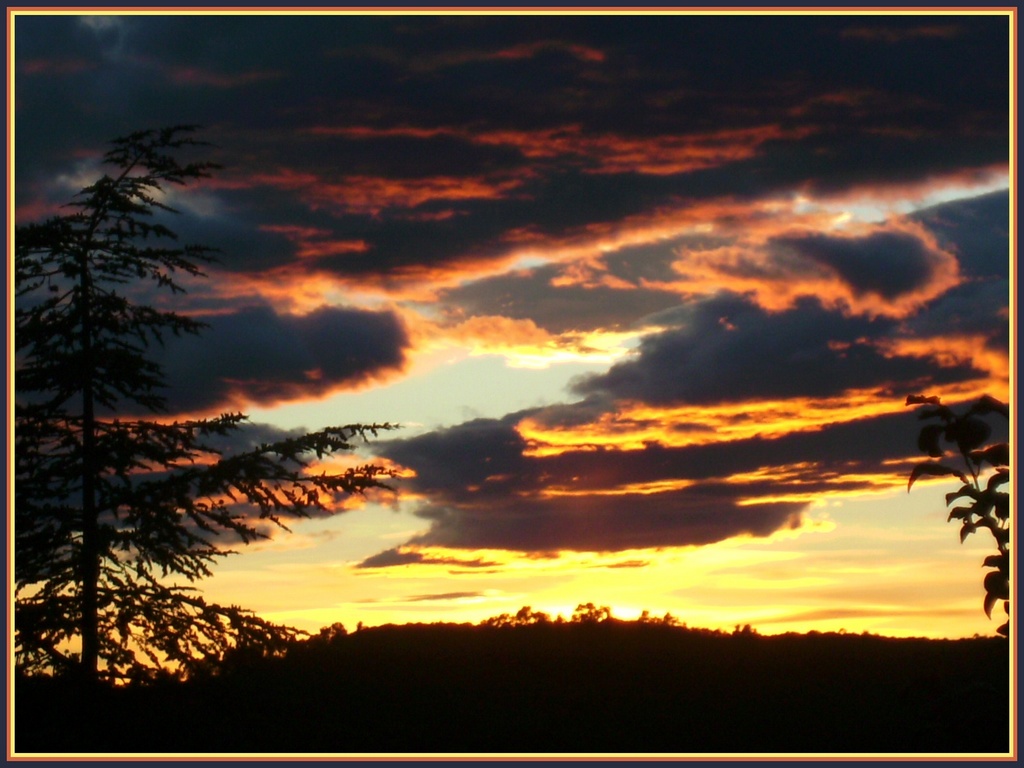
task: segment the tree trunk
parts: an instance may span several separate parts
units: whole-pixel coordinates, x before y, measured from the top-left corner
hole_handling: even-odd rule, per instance
[[[84,680],[91,683],[98,681],[99,642],[98,631],[100,551],[98,517],[96,501],[96,444],[93,381],[93,359],[92,349],[93,333],[90,302],[92,287],[87,254],[84,248],[80,261],[81,272],[80,287],[82,370],[82,505],[82,539],[80,556],[81,588],[81,669]]]

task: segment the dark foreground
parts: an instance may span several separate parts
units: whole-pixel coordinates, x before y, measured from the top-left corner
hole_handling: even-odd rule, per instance
[[[772,637],[716,633],[611,621],[595,625],[539,625],[511,628],[435,625],[376,628],[300,646],[285,658],[242,664],[208,680],[138,689],[105,690],[87,695],[54,681],[20,682],[16,685],[15,746],[16,752],[134,752],[377,753],[490,752],[597,753],[1007,752],[1009,686],[1008,643],[1000,637],[954,641],[894,640],[875,636],[819,634]]]

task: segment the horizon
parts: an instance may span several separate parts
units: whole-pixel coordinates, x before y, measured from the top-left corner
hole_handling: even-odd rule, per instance
[[[330,515],[295,521],[224,559],[197,585],[206,597],[315,634],[322,627],[446,622],[472,624],[525,607],[566,618],[588,601],[624,621],[669,613],[690,628],[726,631],[746,624],[762,635],[817,632],[950,639],[992,635],[1003,618],[984,615],[982,560],[994,550],[984,531],[960,543],[944,502],[949,479],[922,479],[907,493],[921,423],[905,397],[936,394],[952,406],[989,394],[1015,407],[1015,164],[1010,131],[1016,91],[1009,64],[1015,18],[1010,12],[810,14],[385,14],[353,15],[51,14],[17,11],[9,80],[12,213],[18,225],[51,216],[100,173],[106,142],[137,129],[202,124],[200,157],[223,165],[210,179],[165,192],[181,241],[219,248],[219,261],[183,295],[141,297],[210,323],[205,332],[151,349],[167,374],[168,419],[243,411],[259,438],[352,423],[400,423],[359,448],[354,457],[396,468],[395,491],[342,500]],[[1016,411],[991,439],[1015,438]]]

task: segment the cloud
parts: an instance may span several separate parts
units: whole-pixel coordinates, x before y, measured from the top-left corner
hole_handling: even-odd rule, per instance
[[[501,275],[481,279],[441,292],[439,299],[458,316],[467,315],[499,314],[504,317],[531,322],[553,334],[600,329],[618,330],[632,326],[638,319],[678,304],[677,293],[655,289],[642,290],[621,280],[611,285],[600,283],[605,272],[595,276],[595,283],[581,285],[570,282],[581,277],[578,271],[573,275],[564,265],[550,265],[529,270],[518,270]]]
[[[123,17],[115,16],[87,16],[80,16],[77,21],[80,26],[90,31],[94,37],[96,43],[101,49],[105,58],[119,59],[127,44],[127,40],[132,30],[132,22]]]
[[[851,19],[825,16],[580,16],[524,17],[130,17],[103,31],[69,17],[20,17],[16,54],[18,216],[47,211],[67,192],[58,179],[109,138],[137,128],[182,122],[205,123],[213,157],[225,166],[179,223],[183,240],[222,247],[221,270],[187,301],[212,324],[200,339],[170,340],[164,353],[174,409],[199,410],[314,398],[402,373],[421,326],[488,350],[583,346],[600,329],[646,334],[632,356],[574,385],[578,401],[471,422],[381,447],[385,457],[417,471],[407,482],[430,529],[419,538],[363,561],[368,569],[410,563],[490,568],[490,556],[456,562],[428,547],[590,551],[706,542],[801,527],[814,494],[868,491],[891,484],[896,461],[913,452],[913,426],[878,414],[912,388],[964,396],[1008,371],[1008,194],[944,204],[907,217],[907,204],[1009,181],[1006,109],[1011,57],[1005,19],[993,17]],[[380,296],[409,302],[390,312],[330,306],[339,298],[367,305]],[[424,310],[422,326],[398,318]]]
[[[889,215],[884,221],[873,223],[857,220],[851,211],[886,205],[869,194],[861,200],[806,199],[798,196],[787,202],[772,200],[745,205],[733,203],[707,204],[706,235],[677,237],[671,272],[639,279],[641,288],[674,292],[684,299],[725,290],[749,296],[767,310],[780,311],[793,308],[801,300],[812,296],[829,309],[872,316],[907,317],[962,281],[954,242],[938,243],[936,236],[920,223],[900,215]],[[620,274],[623,260],[612,252],[604,260]]]
[[[40,71],[18,93],[17,186],[41,201],[67,156],[134,128],[180,121],[203,123],[225,170],[211,190],[223,214],[204,230],[225,252],[225,269],[249,275],[315,257],[317,269],[351,285],[404,295],[412,282],[460,283],[527,258],[557,262],[567,248],[656,245],[659,237],[684,235],[709,203],[730,202],[741,219],[769,199],[920,183],[1005,166],[1009,145],[1005,122],[1008,55],[998,19],[957,18],[965,34],[949,41],[913,35],[891,56],[888,47],[836,41],[850,20],[827,18],[654,17],[650,16],[547,18],[541,34],[530,18],[440,20],[426,17],[132,17],[124,22],[125,48],[121,62],[104,59],[94,31],[60,17],[18,19],[17,67],[42,61],[93,62],[99,69],[74,75]],[[674,223],[675,231],[637,234],[644,217]],[[267,226],[319,233],[306,239],[260,229]],[[647,297],[608,293],[606,303],[647,301]],[[722,57],[721,36],[745,41]],[[49,119],[58,103],[67,120]],[[808,60],[837,64],[807,69]],[[931,56],[939,43],[952,54]]]
[[[807,506],[829,495],[862,495],[903,486],[915,453],[915,419],[901,407],[906,394],[932,391],[974,397],[999,374],[999,362],[967,354],[959,337],[938,333],[932,338],[909,333],[913,323],[924,323],[931,307],[906,320],[844,314],[806,297],[784,311],[768,311],[750,297],[725,293],[697,298],[642,319],[659,330],[643,337],[634,355],[605,372],[577,379],[571,390],[584,400],[512,413],[500,419],[480,419],[381,446],[383,456],[415,472],[407,482],[419,499],[414,513],[430,523],[429,531],[408,541],[408,547],[486,548],[536,552],[561,551],[619,551],[646,547],[700,545],[744,535],[758,537],[808,527]],[[1004,324],[993,312],[982,312],[972,321],[994,333]],[[871,262],[847,273],[845,279],[869,286]],[[896,242],[927,263],[916,238]],[[916,291],[920,285],[909,278],[898,292]],[[839,258],[841,247],[819,258]],[[828,240],[814,243],[826,249],[836,245]]]
[[[962,272],[969,278],[1000,278],[1008,280],[1011,255],[1009,232],[1010,203],[1008,190],[999,190],[988,194],[935,205],[915,212],[909,218],[922,223],[936,238],[941,247],[951,249],[956,253]]]
[[[460,568],[491,568],[499,565],[498,561],[491,561],[480,558],[466,558],[454,556],[439,556],[407,546],[401,546],[386,550],[363,560],[356,567],[361,569],[384,568],[406,565],[436,565],[451,566]]]
[[[396,49],[370,46],[357,53],[384,61],[410,72],[428,74],[447,69],[485,63],[518,63],[542,57],[562,57],[588,64],[599,64],[605,60],[605,55],[602,51],[586,45],[555,39],[547,39],[535,41],[516,43],[494,50],[463,48],[425,54],[421,51],[411,54],[403,53]]]
[[[896,331],[892,321],[850,317],[827,311],[815,300],[801,299],[793,309],[772,314],[741,297],[724,293],[648,318],[653,325],[671,326],[666,330],[643,338],[635,358],[614,364],[609,371],[578,381],[573,390],[581,395],[603,394],[618,400],[634,400],[654,405],[835,396],[857,389],[904,387],[908,381],[935,386],[979,376],[983,373],[965,364],[943,369],[916,358],[887,355],[874,341]]]
[[[392,209],[414,209],[429,203],[495,199],[503,197],[523,183],[523,178],[502,178],[442,176],[407,178],[361,175],[345,175],[334,181],[327,181],[312,173],[283,169],[273,173],[256,175],[248,182],[254,185],[264,185],[294,192],[313,210],[325,209],[338,214],[361,214],[376,216]]]
[[[908,41],[925,39],[938,40],[951,40],[964,32],[960,24],[948,24],[934,23],[932,24],[914,25],[898,27],[889,24],[883,25],[860,25],[843,29],[840,34],[840,38],[870,42],[879,42],[889,44],[903,43]]]
[[[223,72],[192,66],[173,66],[167,71],[166,75],[172,83],[179,86],[194,87],[210,87],[220,89],[243,87],[263,81],[280,77],[280,73],[267,70],[254,70],[242,72]]]
[[[50,76],[57,75],[76,75],[96,68],[96,62],[81,58],[54,57],[25,60],[19,63],[18,73],[31,76],[40,75]]]
[[[774,237],[768,241],[769,248],[784,251],[834,272],[851,290],[857,299],[870,293],[890,303],[909,295],[924,293],[935,283],[945,287],[955,282],[957,268],[955,258],[922,240],[918,234],[904,231],[876,231],[866,235],[850,237],[813,233]]]
[[[318,126],[310,130],[311,134],[367,141],[406,138],[427,142],[440,138],[451,138],[470,145],[513,149],[525,159],[536,161],[556,161],[561,166],[576,166],[589,173],[604,174],[639,173],[659,176],[681,174],[743,160],[758,154],[762,145],[770,142],[799,140],[814,132],[813,127],[787,128],[774,124],[706,132],[635,136],[611,133],[590,133],[577,123],[535,130],[476,130],[453,126],[425,127],[416,126],[375,128],[367,126],[336,127]]]
[[[802,523],[800,514],[807,503],[781,502],[753,505],[740,505],[723,493],[701,494],[680,492],[654,495],[628,495],[610,499],[596,495],[583,498],[533,500],[528,503],[497,502],[482,506],[429,505],[419,508],[415,513],[432,523],[429,532],[412,541],[416,544],[471,549],[482,547],[527,551],[565,550],[582,551],[617,551],[629,549],[702,545],[741,535],[764,537],[782,528],[799,528]]]
[[[541,40],[536,42],[519,44],[499,51],[491,55],[490,58],[515,60],[520,59],[528,59],[544,53],[551,52],[565,53],[581,61],[594,63],[603,62],[606,57],[602,51],[585,45],[564,42],[559,40]]]
[[[404,599],[409,602],[442,601],[449,601],[470,598],[484,597],[486,593],[475,591],[464,591],[462,592],[455,592],[437,593],[414,595],[408,596]]]
[[[815,206],[807,202],[747,204],[727,203],[697,205],[657,220],[620,223],[617,232],[582,232],[575,242],[537,236],[531,247],[558,262],[470,280],[438,294],[454,318],[485,314],[530,321],[553,333],[598,329],[620,329],[642,326],[640,319],[695,296],[727,290],[752,296],[763,308],[776,311],[795,307],[801,297],[812,297],[845,312],[906,318],[921,311],[931,301],[953,290],[983,267],[988,274],[1008,270],[1007,193],[997,192],[971,203],[960,201],[877,224],[836,227],[844,202],[827,211],[824,200]]]
[[[323,396],[338,389],[351,388],[402,371],[409,342],[402,322],[391,312],[324,307],[306,315],[280,315],[266,307],[254,307],[202,318],[210,324],[199,337],[172,338],[158,356],[167,373],[171,409],[178,411],[200,411],[251,404],[269,405],[283,401]]]
[[[514,550],[523,552],[580,551],[618,551],[664,546],[700,545],[744,535],[763,537],[780,530],[799,530],[808,523],[803,514],[810,503],[829,493],[848,494],[903,486],[912,459],[892,460],[914,454],[915,419],[894,401],[889,415],[843,423],[769,439],[759,437],[674,448],[651,443],[638,450],[576,448],[553,455],[530,454],[530,444],[516,428],[524,417],[542,418],[542,410],[523,411],[500,419],[480,419],[412,438],[381,444],[382,455],[416,472],[404,482],[422,500],[414,512],[431,524],[428,531],[411,539],[406,546],[382,553],[367,561],[379,567],[424,561],[416,547]]]
[[[360,253],[369,250],[369,246],[365,240],[341,239],[335,238],[329,229],[310,227],[279,225],[260,225],[260,231],[281,235],[291,242],[295,244],[295,256],[299,259],[316,259],[352,253]]]

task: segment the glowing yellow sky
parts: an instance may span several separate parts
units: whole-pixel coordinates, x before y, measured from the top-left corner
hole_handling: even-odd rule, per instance
[[[580,602],[608,605],[616,618],[635,619],[643,609],[660,616],[667,612],[691,626],[727,630],[748,623],[762,633],[825,631],[869,632],[891,636],[953,637],[991,634],[994,626],[981,609],[981,562],[992,546],[978,536],[959,546],[954,526],[946,525],[939,484],[924,484],[911,495],[898,490],[873,499],[844,500],[816,506],[808,528],[763,539],[736,539],[702,547],[595,554],[561,553],[548,559],[528,559],[497,551],[449,553],[465,560],[479,558],[498,563],[489,569],[461,568],[451,565],[414,565],[367,573],[353,567],[360,559],[406,538],[416,521],[387,510],[362,510],[333,520],[299,523],[292,534],[220,565],[204,589],[214,599],[242,604],[268,618],[313,631],[339,620],[348,626],[427,621],[475,622],[503,613],[513,613],[524,605],[568,618]]]

